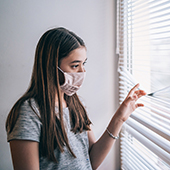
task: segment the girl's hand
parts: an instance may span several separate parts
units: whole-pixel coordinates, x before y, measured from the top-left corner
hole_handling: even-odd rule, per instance
[[[137,100],[142,96],[147,95],[145,94],[147,93],[142,90],[137,90],[139,86],[139,84],[138,84],[134,86],[130,91],[125,99],[120,106],[115,116],[117,116],[119,119],[120,120],[124,122],[126,121],[131,114],[136,108],[144,106],[142,103],[136,103]]]

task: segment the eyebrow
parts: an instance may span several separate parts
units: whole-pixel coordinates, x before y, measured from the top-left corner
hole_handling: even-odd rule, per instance
[[[79,63],[83,61],[80,60],[75,60],[70,63]],[[87,61],[87,57],[84,62],[83,63]]]

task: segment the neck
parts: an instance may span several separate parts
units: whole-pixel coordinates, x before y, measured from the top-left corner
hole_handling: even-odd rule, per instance
[[[64,95],[64,94],[65,93],[61,92],[61,101],[63,108],[67,107],[66,100],[65,102]],[[56,105],[58,108],[59,104],[58,106],[59,102],[58,104],[59,99],[58,101],[58,95],[56,93],[55,102],[55,107]]]

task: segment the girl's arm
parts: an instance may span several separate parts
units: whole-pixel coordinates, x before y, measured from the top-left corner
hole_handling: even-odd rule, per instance
[[[11,141],[10,142],[10,146],[12,158],[14,170],[39,170],[39,144],[38,142],[22,140],[13,140]]]
[[[129,93],[125,100],[124,101],[114,115],[111,120],[107,128],[109,131],[109,132],[113,134],[113,136],[118,136],[119,133],[123,124],[123,122],[125,122],[131,114],[137,107],[144,106],[143,104],[138,104],[134,103],[142,96],[147,94],[142,90],[138,90],[136,89],[140,86],[139,85],[138,83]],[[89,150],[90,158],[92,166],[93,169],[97,169],[97,168],[102,162],[110,150],[116,139],[114,139],[109,135],[107,131],[105,131],[98,141],[95,141],[95,139],[92,131],[90,131],[88,132],[89,142]]]

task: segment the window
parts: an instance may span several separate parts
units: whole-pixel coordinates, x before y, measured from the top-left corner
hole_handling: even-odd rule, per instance
[[[152,93],[141,98],[138,102],[144,103],[145,107],[136,109],[127,121],[123,126],[121,133],[120,152],[121,150],[121,169],[125,170],[128,169],[132,170],[141,169],[158,169],[163,170],[170,169],[170,0],[117,0],[117,51],[119,55],[119,99],[120,103],[124,100],[129,90],[138,82],[141,84],[140,88],[145,90],[148,93]]]

